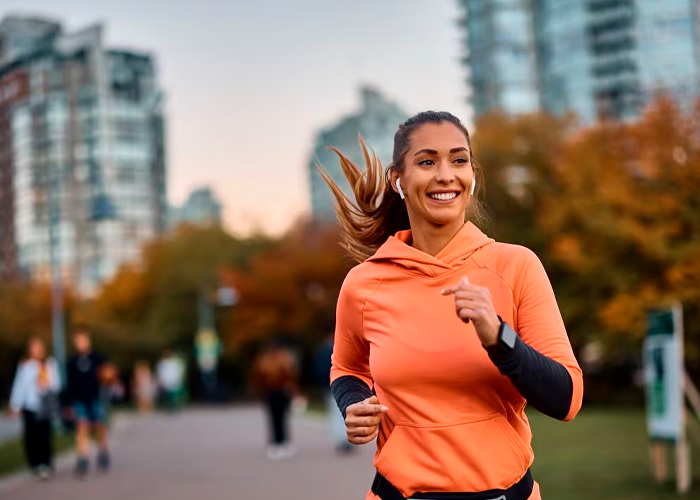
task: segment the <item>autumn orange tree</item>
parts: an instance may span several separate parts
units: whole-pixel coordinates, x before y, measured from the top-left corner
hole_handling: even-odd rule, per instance
[[[107,282],[94,299],[83,303],[76,313],[76,320],[89,324],[94,331],[97,345],[111,352],[118,361],[131,361],[138,356],[156,357],[165,348],[181,349],[190,352],[197,327],[197,303],[200,292],[208,296],[217,288],[219,276],[223,269],[245,269],[253,255],[274,242],[262,237],[238,239],[216,226],[206,227],[182,225],[161,239],[150,244],[145,250],[141,260],[122,267],[111,281]]]
[[[283,336],[309,352],[327,331],[334,315],[337,296],[345,274],[352,264],[342,253],[335,226],[300,220],[286,235],[276,239],[260,237],[236,238],[217,227],[183,226],[148,247],[140,261],[123,267],[92,301],[81,304],[75,319],[90,324],[95,333],[96,344],[125,366],[138,357],[154,358],[165,348],[175,348],[190,353],[197,328],[197,299],[200,292],[210,301],[215,312],[216,327],[224,345],[223,359],[236,363],[245,369],[252,353],[266,340]],[[215,290],[223,286],[236,288],[240,300],[234,307],[217,307]]]
[[[493,218],[490,232],[503,241],[523,244],[535,250],[543,261],[552,281],[574,345],[578,347],[593,339],[603,340],[611,349],[637,349],[645,328],[645,314],[649,309],[680,300],[685,306],[686,351],[690,359],[698,359],[700,289],[696,285],[700,276],[700,204],[697,193],[700,188],[700,104],[683,112],[669,99],[660,96],[635,123],[605,123],[583,128],[572,119],[533,115],[519,117],[485,116],[477,122],[474,144],[476,158],[482,163],[486,177],[486,201]]]
[[[289,231],[276,246],[260,253],[253,258],[248,269],[235,273],[234,281],[240,293],[240,302],[227,316],[224,327],[227,342],[231,347],[239,348],[251,343],[278,337],[293,339],[298,343],[310,348],[326,334],[334,316],[337,299],[344,277],[353,264],[340,248],[338,232],[335,225],[302,221]]]
[[[604,124],[578,133],[570,138],[554,173],[555,188],[539,214],[538,221],[549,235],[551,257],[566,267],[571,274],[568,293],[579,297],[579,314],[589,316],[610,339],[631,338],[636,342],[644,333],[646,312],[651,308],[669,305],[674,300],[682,301],[685,308],[686,353],[689,359],[698,359],[700,289],[696,286],[700,273],[700,204],[697,193],[700,188],[700,103],[683,113],[670,98],[659,97],[637,122],[625,124]]]

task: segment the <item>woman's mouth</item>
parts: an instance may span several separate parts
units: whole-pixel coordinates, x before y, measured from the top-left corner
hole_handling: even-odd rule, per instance
[[[439,201],[451,201],[458,197],[460,192],[451,192],[428,193],[428,197],[434,200]]]

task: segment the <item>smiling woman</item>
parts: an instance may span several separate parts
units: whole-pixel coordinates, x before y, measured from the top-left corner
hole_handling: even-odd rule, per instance
[[[322,171],[336,198],[338,218],[347,250],[361,263],[349,272],[339,295],[330,382],[333,394],[344,416],[348,441],[357,445],[377,440],[376,475],[367,499],[393,500],[411,498],[466,500],[500,499],[513,500],[541,499],[539,489],[529,471],[534,458],[529,423],[524,411],[527,403],[547,416],[570,421],[580,410],[583,388],[581,371],[573,354],[549,280],[537,256],[524,247],[498,243],[481,232],[468,218],[478,221],[484,217],[476,196],[483,183],[480,168],[473,160],[469,133],[457,118],[446,112],[423,112],[402,123],[395,135],[393,161],[385,173],[378,159],[362,142],[367,169],[362,170],[336,150],[355,197],[353,201]]]

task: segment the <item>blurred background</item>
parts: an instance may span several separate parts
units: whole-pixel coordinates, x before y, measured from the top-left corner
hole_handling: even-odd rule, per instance
[[[0,401],[7,402],[16,368],[31,337],[42,338],[63,371],[79,324],[90,330],[94,347],[116,366],[122,389],[112,408],[124,427],[115,430],[114,475],[82,485],[68,479],[45,485],[13,483],[12,498],[80,498],[150,492],[152,498],[188,498],[206,491],[211,497],[308,498],[361,498],[372,482],[371,449],[337,456],[324,414],[323,347],[333,327],[336,298],[351,263],[339,246],[331,193],[315,169],[321,164],[345,187],[339,165],[327,148],[333,145],[360,163],[359,133],[388,165],[397,124],[422,109],[447,110],[459,116],[472,131],[474,155],[485,170],[489,236],[534,249],[546,267],[585,377],[584,410],[571,425],[548,421],[531,410],[536,458],[534,471],[545,498],[675,498],[673,479],[656,486],[648,458],[642,353],[648,310],[682,303],[685,361],[690,379],[700,384],[700,6],[699,0],[358,0],[341,2],[261,0],[256,2],[184,1],[0,0]],[[300,453],[282,465],[257,458],[265,439],[251,374],[258,356],[272,340],[285,343],[298,367],[299,395],[293,424]],[[18,422],[0,418],[0,472],[9,473],[22,465]],[[175,356],[182,372],[175,399],[162,400],[168,363]],[[153,377],[155,414],[139,405],[142,377]],[[694,459],[694,486],[686,498],[700,498],[700,458]],[[59,449],[69,448],[70,434],[57,433]],[[285,488],[272,490],[273,477]]]

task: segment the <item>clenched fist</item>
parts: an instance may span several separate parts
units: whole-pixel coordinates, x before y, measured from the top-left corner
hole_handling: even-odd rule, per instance
[[[463,276],[459,284],[445,289],[441,291],[442,295],[454,295],[455,305],[455,311],[457,315],[463,322],[468,323],[472,321],[481,342],[484,346],[494,346],[497,342],[501,323],[499,318],[495,311],[488,288],[472,285],[466,277]]]
[[[347,436],[348,441],[353,444],[359,445],[368,443],[375,439],[379,431],[380,415],[387,412],[388,408],[384,405],[380,405],[377,396],[373,396],[363,401],[353,404],[347,407],[345,420]]]

